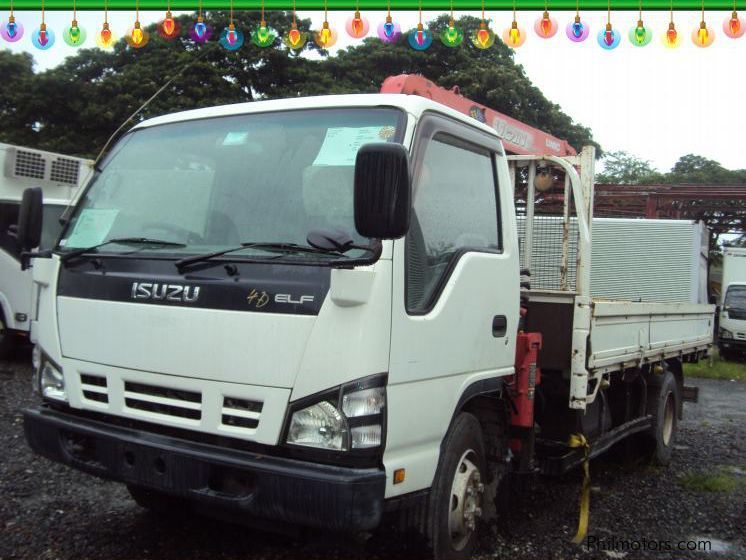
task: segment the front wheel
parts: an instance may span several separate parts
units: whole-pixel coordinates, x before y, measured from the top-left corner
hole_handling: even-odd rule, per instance
[[[444,443],[443,451],[430,496],[428,516],[428,539],[433,557],[437,560],[463,560],[472,557],[476,541],[477,524],[482,514],[482,497],[484,493],[485,455],[481,424],[472,414],[461,413],[455,420]]]
[[[1,312],[0,314],[0,359],[7,359],[11,357],[14,349],[14,342],[12,334],[8,330]]]

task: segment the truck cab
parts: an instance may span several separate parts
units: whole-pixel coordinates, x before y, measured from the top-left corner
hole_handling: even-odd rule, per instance
[[[725,247],[723,253],[723,269],[718,336],[718,344],[721,356],[725,359],[735,359],[746,355],[746,248],[740,247]]]
[[[0,143],[0,357],[8,357],[15,348],[27,342],[30,328],[33,286],[31,271],[19,266],[22,252],[17,240],[16,229],[23,192],[27,187],[40,187],[43,192],[43,226],[39,249],[52,249],[62,228],[59,219],[87,177],[89,166],[85,160],[44,151]]]

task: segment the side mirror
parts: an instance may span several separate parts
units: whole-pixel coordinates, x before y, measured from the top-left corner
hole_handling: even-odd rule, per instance
[[[17,241],[22,251],[29,251],[39,246],[41,241],[42,227],[42,205],[43,201],[42,190],[40,187],[32,187],[24,190],[19,211],[17,230]]]
[[[354,209],[355,225],[358,233],[364,237],[382,239],[396,239],[405,235],[409,227],[412,200],[409,155],[403,145],[394,143],[370,143],[361,147],[356,158],[354,185]]]

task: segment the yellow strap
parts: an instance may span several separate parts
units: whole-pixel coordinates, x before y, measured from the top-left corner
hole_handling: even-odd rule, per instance
[[[568,445],[573,448],[584,447],[585,458],[583,464],[584,476],[580,499],[580,509],[577,533],[571,542],[579,545],[584,539],[587,533],[589,517],[590,485],[589,460],[589,453],[590,447],[584,435],[582,434],[572,434],[569,439]]]

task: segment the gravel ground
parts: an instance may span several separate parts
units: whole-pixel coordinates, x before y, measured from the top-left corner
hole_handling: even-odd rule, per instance
[[[746,559],[746,383],[703,380],[688,380],[700,388],[700,404],[687,404],[671,466],[664,469],[642,466],[621,466],[603,457],[591,464],[592,487],[590,537],[605,541],[670,541],[675,546],[679,541],[710,539],[716,552],[604,551],[570,544],[577,518],[577,499],[581,480],[577,472],[558,479],[537,478],[529,482],[500,523],[485,530],[478,559],[508,558],[512,560],[618,558],[701,558]],[[418,558],[402,538],[391,538],[382,530],[367,540],[328,534],[307,533],[300,537],[280,536],[199,518],[167,518],[146,512],[135,505],[122,485],[102,481],[32,455],[24,441],[20,411],[38,400],[31,392],[28,355],[12,362],[0,362],[0,445],[5,452],[0,457],[0,558],[137,560],[149,558],[187,560],[200,558],[253,560],[288,559],[338,559]],[[711,472],[718,468],[731,469],[740,484],[733,493],[696,492],[682,487],[677,479],[686,472]]]

